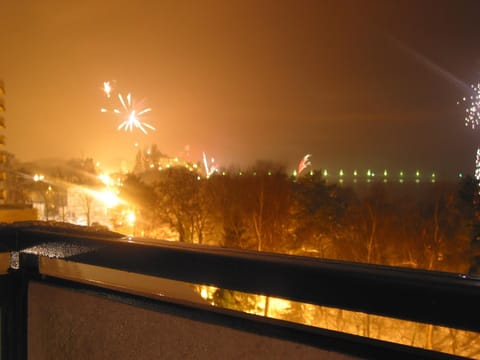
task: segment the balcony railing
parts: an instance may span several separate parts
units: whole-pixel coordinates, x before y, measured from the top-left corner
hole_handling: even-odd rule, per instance
[[[34,313],[29,293],[38,288],[38,284],[99,294],[142,307],[179,306],[193,313],[202,322],[238,327],[244,332],[280,339],[340,354],[371,358],[450,358],[447,354],[299,324],[295,322],[256,316],[211,305],[206,299],[192,290],[192,286],[207,286],[362,313],[473,332],[480,332],[480,283],[477,279],[461,274],[443,273],[349,263],[267,253],[261,253],[164,241],[123,237],[119,234],[74,226],[43,223],[25,223],[0,226],[0,290],[2,359],[36,358],[31,352],[35,344],[33,328],[38,325],[28,317]],[[94,322],[91,327],[100,326]]]

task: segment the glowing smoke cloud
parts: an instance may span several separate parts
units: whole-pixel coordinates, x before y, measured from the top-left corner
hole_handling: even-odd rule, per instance
[[[117,128],[117,130],[122,130],[131,132],[135,129],[139,129],[145,134],[147,134],[147,129],[156,130],[153,126],[141,120],[140,117],[145,114],[151,111],[151,108],[138,108],[132,98],[131,94],[129,93],[124,97],[121,93],[117,93],[117,97],[121,106],[120,108],[117,107],[110,110],[103,108],[100,111],[104,113],[111,112],[121,117],[122,121]],[[110,98],[112,93],[112,88],[108,80],[104,85],[103,89],[107,98]]]
[[[300,175],[302,171],[306,169],[309,166],[311,166],[311,162],[310,160],[311,154],[306,154],[300,162],[297,169],[297,174]]]

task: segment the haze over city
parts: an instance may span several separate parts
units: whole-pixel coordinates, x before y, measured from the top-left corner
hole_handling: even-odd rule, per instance
[[[136,1],[85,1],[73,4],[53,0],[45,2],[26,1],[2,3],[0,74],[6,86],[6,149],[24,161],[46,158],[90,157],[106,163],[119,164],[121,160],[132,161],[138,148],[156,143],[163,153],[199,161],[204,150],[222,165],[248,165],[259,159],[276,161],[293,168],[304,155],[310,153],[313,168],[377,169],[424,169],[453,177],[460,171],[473,173],[478,134],[464,125],[465,106],[460,100],[471,95],[470,85],[480,81],[480,49],[477,44],[480,32],[477,22],[480,5],[477,1],[257,1],[160,2],[149,0]],[[100,112],[107,102],[102,87],[104,81],[109,81],[153,109],[143,117],[156,131],[118,131],[119,119],[112,114]]]
[[[0,0],[0,359],[55,358],[59,359],[244,358],[252,359],[333,358],[439,358],[457,356],[480,359],[480,73],[480,0],[85,0],[76,2],[60,0]]]

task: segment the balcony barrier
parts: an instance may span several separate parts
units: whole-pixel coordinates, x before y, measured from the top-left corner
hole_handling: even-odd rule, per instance
[[[119,303],[150,311],[151,317],[169,314],[180,322],[194,319],[196,324],[204,324],[213,339],[234,330],[234,334],[248,334],[262,340],[262,348],[271,346],[271,356],[281,348],[286,358],[298,352],[312,358],[327,354],[332,358],[419,358],[455,358],[451,355],[286,321],[263,317],[213,306],[191,290],[192,284],[281,298],[299,302],[475,332],[480,332],[480,284],[478,279],[466,275],[377,266],[267,253],[261,253],[156,240],[131,238],[107,231],[60,224],[28,222],[0,226],[0,321],[1,359],[43,358],[33,351],[66,351],[64,342],[79,343],[67,337],[78,336],[71,328],[69,336],[58,322],[70,321],[86,332],[95,333],[95,328],[105,328],[112,320],[116,323],[125,309],[114,305]],[[92,316],[92,312],[82,313],[89,320],[74,320],[68,311],[47,317],[42,313],[57,306],[56,299],[65,299],[72,294],[75,311],[95,297],[106,311],[119,308],[119,316],[110,318]],[[212,358],[208,354],[219,346],[219,342],[209,344],[201,330],[195,333],[199,340],[188,339],[191,323],[181,337],[194,352],[186,355],[170,347],[167,357]],[[243,358],[249,348],[232,343],[228,350],[231,358]],[[91,357],[97,353],[114,352],[115,348],[105,349],[99,344],[84,343]],[[40,335],[46,323],[60,331],[46,339]],[[137,349],[136,358],[150,358],[153,347]],[[122,333],[117,327],[107,332]],[[156,325],[148,327],[150,336]],[[142,321],[148,321],[149,316],[143,315]],[[54,344],[47,349],[42,343]],[[284,341],[277,347],[273,345],[278,341]],[[166,321],[164,317],[159,317],[159,322]]]

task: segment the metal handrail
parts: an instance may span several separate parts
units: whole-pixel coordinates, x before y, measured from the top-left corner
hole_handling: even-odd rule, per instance
[[[71,263],[83,264],[178,281],[212,286],[251,293],[279,297],[292,300],[402,319],[475,331],[480,331],[480,315],[477,310],[480,302],[480,282],[475,278],[464,275],[326,260],[279,254],[265,253],[147,239],[123,238],[113,233],[78,232],[71,228],[41,226],[35,225],[0,228],[0,238],[4,239],[3,233],[14,234],[17,250],[25,249],[24,243],[30,246],[44,244],[45,249],[52,245],[77,246],[84,249],[77,254],[68,254],[62,258]],[[24,266],[30,266],[27,259],[36,259],[35,252],[23,256]],[[38,267],[38,259],[33,261],[33,267]]]

